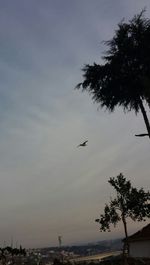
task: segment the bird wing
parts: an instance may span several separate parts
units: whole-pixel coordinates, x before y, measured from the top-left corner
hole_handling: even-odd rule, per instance
[[[86,146],[86,143],[89,141],[87,140],[77,146],[78,147],[82,146]]]
[[[85,145],[88,141],[87,139],[85,142],[84,141],[82,145]]]

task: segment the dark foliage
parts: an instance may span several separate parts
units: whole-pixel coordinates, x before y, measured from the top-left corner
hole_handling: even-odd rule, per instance
[[[150,19],[146,19],[144,16],[144,10],[138,15],[135,16],[128,24],[123,21],[119,24],[114,36],[110,41],[104,42],[109,48],[106,52],[104,58],[104,63],[102,64],[85,65],[83,69],[83,75],[84,81],[78,84],[76,88],[88,91],[92,96],[93,100],[110,111],[113,112],[116,106],[122,106],[124,110],[131,111],[129,110],[134,110],[136,115],[141,109],[148,132],[149,137],[150,135],[150,127],[143,104],[144,101],[150,108]]]
[[[12,257],[15,256],[26,256],[26,250],[20,246],[20,248],[13,248],[10,246],[6,246],[8,247],[0,248],[0,259],[6,259],[6,256],[11,255]]]
[[[119,221],[122,221],[124,226],[125,238],[126,238],[124,246],[124,254],[127,250],[127,254],[129,251],[128,237],[127,226],[127,218],[131,218],[134,221],[145,221],[145,218],[150,218],[150,192],[145,192],[142,187],[138,190],[137,188],[132,187],[131,182],[124,177],[122,173],[121,173],[115,178],[113,177],[109,179],[108,183],[109,182],[116,192],[116,198],[110,200],[109,204],[106,204],[104,209],[104,213],[100,215],[100,218],[95,220],[95,221],[99,223],[100,227],[100,231],[110,231],[110,226],[112,223],[115,227]]]
[[[115,227],[118,222],[124,218],[125,220],[128,216],[129,217],[134,221],[141,221],[146,219],[144,218],[150,217],[150,203],[149,205],[150,197],[150,192],[145,192],[142,187],[139,190],[133,187],[132,188],[131,182],[124,177],[122,173],[120,173],[116,178],[112,177],[108,181],[115,190],[116,192],[116,197],[115,199],[111,199],[110,203],[105,205],[104,212],[104,214],[101,214],[99,219],[94,220],[100,224],[100,231],[105,231],[110,230],[110,226],[112,223]]]

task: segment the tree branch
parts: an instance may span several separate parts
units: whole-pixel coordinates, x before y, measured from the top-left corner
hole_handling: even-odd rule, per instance
[[[149,136],[149,134],[147,133],[143,134],[135,134],[136,137],[142,137]]]

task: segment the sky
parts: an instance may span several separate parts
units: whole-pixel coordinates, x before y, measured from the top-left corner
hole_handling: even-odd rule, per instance
[[[124,18],[129,19],[146,7],[145,16],[150,17],[150,5],[149,0],[75,0],[12,0],[0,0],[0,150],[0,245],[10,244],[12,239],[15,246],[21,244],[26,247],[35,247],[54,246],[58,245],[58,235],[62,236],[63,245],[92,242],[119,237],[124,237],[122,224],[108,233],[100,233],[98,225],[94,221],[103,211],[105,205],[114,194],[108,182],[109,177],[116,176],[121,172],[132,182],[133,186],[142,187],[148,191],[150,184],[149,172],[150,150],[149,141],[147,137],[140,139],[133,136],[137,133],[145,132],[145,125],[141,114],[135,115],[133,111],[125,114],[121,108],[111,114],[92,102],[90,95],[74,89],[77,84],[82,80],[82,68],[86,63],[102,62],[101,56],[106,49],[103,42],[112,38],[118,23]],[[135,232],[146,224],[129,222],[129,233]],[[77,148],[78,144],[88,139],[88,145],[84,148]]]

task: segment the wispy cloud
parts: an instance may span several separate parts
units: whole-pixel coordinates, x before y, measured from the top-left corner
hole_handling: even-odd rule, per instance
[[[111,190],[106,180],[111,176],[115,175],[122,171],[133,180],[135,185],[148,187],[149,181],[149,148],[147,139],[135,139],[134,134],[139,131],[143,131],[144,126],[141,115],[137,117],[132,113],[124,115],[121,109],[110,115],[102,110],[97,111],[98,106],[93,104],[89,96],[74,90],[75,85],[81,80],[81,69],[84,63],[90,63],[101,60],[102,52],[105,48],[101,41],[111,38],[118,22],[124,17],[131,18],[135,13],[140,12],[143,7],[147,6],[146,16],[150,15],[148,1],[107,1],[54,1],[24,1],[14,0],[12,4],[10,1],[2,1],[0,5],[0,31],[1,35],[0,62],[0,169],[0,201],[1,223],[0,227],[1,241],[9,241],[12,235],[20,242],[28,246],[57,245],[57,234],[62,233],[65,244],[89,240],[97,240],[109,237],[111,235],[100,235],[94,222],[95,218],[103,208],[104,203],[109,197]],[[88,146],[82,149],[75,148],[83,139],[89,139]],[[117,234],[121,233],[120,227]],[[111,236],[115,236],[115,231]]]

